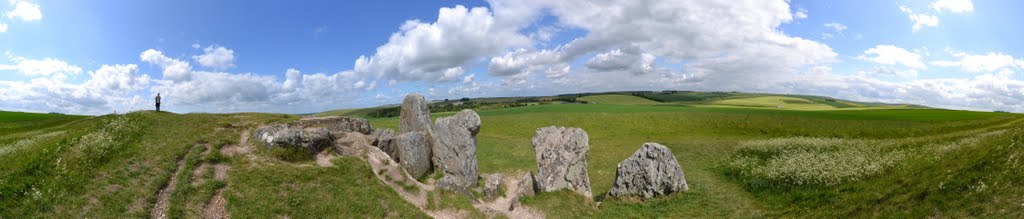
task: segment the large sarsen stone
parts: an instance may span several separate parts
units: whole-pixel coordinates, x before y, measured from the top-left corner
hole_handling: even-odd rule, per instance
[[[398,136],[398,153],[400,158],[400,162],[409,174],[417,178],[421,178],[430,173],[432,167],[430,162],[431,156],[431,152],[427,138],[427,133],[420,131],[415,131],[402,134]]]
[[[538,189],[542,192],[548,192],[566,188],[570,189],[587,197],[592,197],[591,188],[587,167],[587,155],[589,148],[589,141],[587,133],[583,129],[551,126],[537,129],[532,141],[534,147],[538,169],[536,181]]]
[[[410,132],[417,131],[430,132],[431,124],[430,109],[425,99],[422,95],[413,93],[406,95],[402,104],[399,119],[399,134],[404,134]]]
[[[327,129],[322,127],[297,127],[293,128],[283,124],[259,127],[255,131],[255,135],[267,148],[275,147],[290,148],[304,150],[313,155],[332,145],[332,137]]]
[[[689,190],[686,182],[684,174],[675,157],[672,153],[670,149],[657,143],[645,143],[630,157],[618,164],[615,181],[608,195],[617,196],[639,196],[645,198],[652,198],[677,192]]]
[[[448,185],[457,187],[470,188],[478,186],[477,158],[476,157],[476,141],[475,136],[479,132],[481,123],[480,117],[472,110],[466,109],[451,117],[439,118],[433,126],[433,156],[432,161],[436,169],[441,171],[444,175],[443,180],[447,181]]]

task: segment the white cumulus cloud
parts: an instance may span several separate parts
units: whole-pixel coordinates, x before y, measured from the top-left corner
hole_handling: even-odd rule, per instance
[[[899,9],[907,15],[914,23],[912,27],[912,31],[915,32],[919,31],[922,27],[929,26],[933,27],[939,25],[939,19],[937,16],[920,13],[914,13],[914,11],[908,7],[904,6],[900,6]]]
[[[971,0],[938,0],[930,4],[932,8],[937,11],[947,11],[955,13],[960,13],[969,12],[973,11],[974,7]]]
[[[858,56],[858,58],[874,62],[879,64],[890,65],[901,65],[913,68],[926,68],[925,64],[921,60],[921,56],[914,52],[909,51],[905,49],[891,45],[876,45],[875,47],[867,49],[861,56]]]
[[[391,79],[399,81],[453,81],[458,79],[466,65],[485,56],[496,54],[511,46],[529,45],[529,38],[518,33],[516,26],[503,26],[496,23],[491,11],[484,7],[468,8],[460,5],[452,8],[440,8],[436,23],[424,23],[418,20],[411,20],[402,25],[399,32],[393,34],[386,44],[378,47],[372,56],[361,56],[355,63],[355,72],[383,79]]]
[[[532,22],[545,15],[556,17],[562,27],[584,30],[586,34],[554,48],[520,48],[491,59],[489,66],[491,75],[502,76],[505,86],[535,85],[526,81],[543,81],[550,78],[530,75],[536,72],[561,69],[571,66],[572,62],[589,54],[605,54],[590,61],[590,67],[565,74],[564,82],[587,79],[603,89],[627,88],[641,86],[650,86],[653,81],[703,80],[707,84],[739,86],[736,82],[781,79],[804,67],[833,62],[837,54],[827,45],[802,38],[789,36],[777,28],[782,24],[793,21],[794,16],[787,1],[732,1],[728,3],[712,1],[682,0],[672,1],[611,1],[599,3],[588,1],[506,1],[494,0],[491,4],[500,23],[515,25]],[[637,60],[653,63],[656,58],[682,65],[682,71],[669,74],[650,74],[653,76],[602,80],[598,76],[587,73],[599,73],[602,67],[623,66],[622,62]],[[636,56],[619,56],[613,51],[618,48],[637,48]],[[660,69],[656,66],[640,62],[637,69]],[[585,87],[590,85],[581,84],[574,87]]]
[[[934,66],[945,67],[959,67],[968,72],[979,73],[991,73],[1004,68],[1024,68],[1024,60],[1014,58],[1013,56],[1001,53],[971,54],[957,52],[953,52],[952,56],[959,58],[959,60],[949,61],[933,61],[928,63]]]
[[[222,46],[209,46],[203,49],[204,54],[191,57],[202,66],[218,69],[227,69],[235,67],[235,60],[234,51],[226,48]]]
[[[140,53],[140,59],[145,62],[157,65],[163,68],[163,80],[182,81],[187,81],[192,79],[192,69],[189,63],[185,61],[168,57],[166,56],[160,51],[153,49],[149,49]]]
[[[19,19],[23,21],[33,21],[42,19],[42,14],[39,5],[27,0],[11,0],[10,3],[13,7],[12,10],[7,12],[6,15],[9,19]]]
[[[106,93],[124,93],[139,90],[149,86],[150,80],[148,75],[138,74],[138,66],[134,64],[128,64],[122,65],[102,65],[100,69],[90,72],[90,79],[84,83],[84,86],[94,91]]]
[[[61,77],[66,75],[63,74],[71,74],[73,75],[80,74],[83,70],[77,66],[69,64],[61,60],[52,58],[34,59],[27,59],[29,58],[15,56],[8,53],[8,57],[14,64],[0,64],[0,70],[12,70],[28,76],[56,76]]]

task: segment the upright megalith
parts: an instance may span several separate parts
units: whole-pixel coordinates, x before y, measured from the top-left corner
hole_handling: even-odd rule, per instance
[[[398,136],[397,144],[398,148],[398,155],[400,158],[400,163],[407,172],[414,177],[421,178],[427,175],[431,172],[431,152],[428,146],[428,140],[426,132],[420,131],[414,131],[402,134]]]
[[[541,192],[548,192],[566,188],[570,189],[587,197],[592,197],[587,167],[587,155],[589,148],[589,141],[587,133],[583,129],[551,126],[537,129],[532,141],[534,147],[538,169],[538,173],[536,177],[537,188]]]
[[[430,132],[431,124],[430,110],[426,100],[421,94],[407,94],[401,106],[399,125],[399,134],[404,134],[410,132],[417,131]]]
[[[432,161],[436,170],[442,171],[443,175],[441,182],[447,187],[455,187],[470,188],[478,186],[477,158],[476,157],[476,136],[480,130],[481,120],[478,114],[472,110],[466,109],[453,116],[438,119],[432,127],[433,133],[433,147],[432,151],[433,155]]]
[[[429,174],[432,170],[431,157],[432,159],[432,136],[430,112],[425,98],[419,94],[410,94],[405,97],[401,107],[399,123],[399,129],[397,145],[397,152],[400,162],[405,169],[414,177],[421,178]]]
[[[675,157],[672,153],[670,149],[657,143],[645,143],[630,157],[618,164],[615,181],[609,193],[612,196],[639,196],[647,199],[669,194],[676,192],[689,190],[688,189],[684,174]]]

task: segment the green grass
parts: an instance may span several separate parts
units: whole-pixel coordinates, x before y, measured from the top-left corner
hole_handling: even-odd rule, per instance
[[[279,217],[304,218],[317,218],[326,216],[341,217],[361,217],[422,218],[426,216],[413,206],[400,198],[396,193],[376,179],[369,167],[364,161],[354,158],[343,158],[335,161],[334,167],[279,165],[254,166],[250,165],[240,165],[233,169],[227,192],[228,210],[232,212],[232,217],[245,218]]]
[[[579,127],[587,131],[590,137],[589,170],[593,191],[597,199],[602,199],[612,184],[616,164],[632,154],[643,142],[658,142],[670,147],[680,162],[692,190],[687,193],[646,202],[608,199],[599,207],[591,206],[580,197],[567,199],[568,194],[544,194],[527,200],[527,204],[543,210],[553,217],[593,216],[598,217],[754,217],[777,214],[788,210],[764,201],[770,199],[748,191],[748,187],[723,170],[723,166],[741,145],[752,140],[805,136],[815,138],[858,139],[883,139],[932,136],[987,128],[1007,124],[1021,118],[1016,115],[963,111],[924,109],[829,111],[805,111],[747,108],[731,108],[696,106],[638,106],[599,104],[559,104],[479,111],[483,124],[477,140],[477,155],[481,173],[527,171],[536,170],[533,150],[530,140],[537,128],[553,125]],[[397,118],[370,119],[375,127],[397,128]],[[432,115],[434,119],[452,114],[439,113]],[[870,215],[869,211],[851,215]],[[878,174],[864,177],[874,179]],[[804,214],[779,214],[797,216]],[[953,137],[934,141],[941,142]]]
[[[598,217],[605,218],[691,218],[808,217],[812,218],[883,217],[949,217],[1022,218],[1023,166],[1024,117],[1017,114],[928,109],[878,109],[891,106],[794,96],[774,100],[784,104],[828,107],[832,110],[796,110],[765,107],[719,107],[701,103],[766,97],[758,94],[678,92],[700,100],[648,105],[637,99],[596,104],[556,104],[481,110],[482,128],[477,137],[477,157],[480,173],[512,173],[537,170],[531,139],[537,128],[554,125],[584,128],[590,138],[588,169],[595,201],[564,190],[522,199],[524,203],[554,218]],[[190,186],[191,171],[179,176],[179,190],[172,194],[171,216],[197,218],[203,204],[217,188],[223,188],[233,217],[427,217],[378,180],[364,161],[351,158],[337,159],[334,167],[320,167],[307,160],[289,161],[260,146],[255,160],[212,153],[200,157],[192,146],[203,141],[217,148],[238,142],[240,132],[263,124],[296,120],[296,116],[268,114],[171,114],[146,111],[120,116],[83,117],[52,115],[49,119],[0,121],[0,129],[12,126],[0,138],[0,218],[47,217],[102,218],[147,217],[157,192],[174,173],[177,159],[186,159],[186,171],[204,162],[228,164],[231,168],[227,179]],[[646,201],[606,197],[615,177],[615,166],[646,142],[657,142],[670,147],[683,169],[691,191]],[[428,208],[468,209],[471,216],[482,217],[462,194],[434,192]],[[397,128],[398,118],[369,118],[374,128]],[[450,112],[433,114],[434,119],[454,114]],[[613,95],[590,96],[609,99]],[[344,114],[360,110],[332,112]]]
[[[34,113],[18,112],[0,111],[0,122],[6,123],[13,122],[18,122],[38,120],[42,120],[64,118],[86,118],[87,116],[70,115],[60,114],[48,114]]]
[[[751,107],[760,107],[777,108],[799,110],[823,110],[836,109],[832,105],[820,104],[806,99],[793,97],[777,96],[764,96],[760,97],[745,98],[721,100],[712,102],[711,104],[736,106]]]
[[[14,139],[23,142],[17,149],[0,155],[0,216],[0,218],[42,217],[47,218],[102,218],[147,217],[156,200],[156,194],[169,180],[177,167],[176,161],[183,158],[187,160],[186,170],[191,170],[200,162],[222,162],[231,167],[227,181],[210,180],[197,186],[190,186],[191,171],[183,171],[169,205],[170,215],[188,218],[199,217],[202,207],[217,188],[224,187],[229,201],[228,211],[238,218],[266,216],[258,209],[282,209],[281,205],[289,202],[262,202],[237,208],[231,204],[245,201],[232,199],[236,194],[272,197],[279,188],[266,183],[287,181],[313,188],[290,196],[267,200],[295,199],[302,208],[289,207],[277,213],[294,217],[327,212],[336,215],[352,217],[380,217],[381,213],[396,213],[401,216],[422,217],[418,210],[397,198],[397,194],[375,180],[367,180],[364,176],[372,174],[364,162],[344,161],[335,167],[326,168],[288,164],[261,166],[245,162],[243,157],[225,158],[213,153],[204,157],[198,157],[192,147],[197,142],[209,142],[216,147],[237,142],[241,131],[266,123],[296,120],[295,116],[267,114],[177,114],[147,111],[115,116],[85,117],[63,125],[11,134],[37,133]],[[333,197],[333,205],[322,200],[329,196]],[[0,150],[11,148],[11,144],[0,144]],[[0,121],[0,126],[11,124]]]
[[[729,98],[749,96],[757,96],[752,94],[729,92],[702,92],[680,91],[681,92],[669,93],[648,94],[646,97],[664,102],[707,102]]]
[[[640,97],[628,95],[594,95],[592,96],[587,96],[576,99],[579,101],[586,101],[590,103],[609,104],[639,105],[648,104],[659,104],[660,102],[655,101],[648,99]]]

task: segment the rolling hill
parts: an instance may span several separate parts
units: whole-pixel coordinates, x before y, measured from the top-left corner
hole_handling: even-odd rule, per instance
[[[727,93],[650,94],[624,92],[501,99],[474,106],[519,103],[523,105],[477,109],[482,123],[476,142],[479,173],[514,175],[537,169],[531,139],[537,128],[554,125],[583,128],[589,135],[588,173],[595,197],[591,200],[567,191],[547,193],[521,199],[525,205],[553,218],[626,218],[873,217],[952,217],[1015,218],[1024,217],[1021,205],[1024,157],[1024,118],[1018,114],[935,109],[885,104],[871,104],[825,98],[782,95]],[[323,163],[315,159],[287,159],[292,153],[255,146],[250,134],[256,126],[299,120],[297,115],[250,113],[228,114],[179,114],[144,111],[120,115],[80,116],[0,112],[0,212],[0,218],[49,217],[93,217],[104,218],[145,217],[161,212],[176,218],[204,217],[211,208],[236,218],[261,217],[424,217],[428,216],[380,181],[361,157],[338,157]],[[658,142],[671,149],[685,172],[691,190],[646,201],[606,196],[615,177],[615,166],[646,142]],[[471,199],[459,193],[429,192],[427,210],[453,212],[466,218],[495,216],[474,207]],[[398,117],[371,117],[366,115],[386,107],[326,112],[336,114],[367,117],[374,128],[398,128]],[[439,107],[469,104],[477,99],[433,102]],[[432,118],[450,116],[454,112],[433,112]]]

